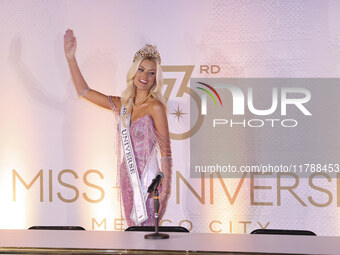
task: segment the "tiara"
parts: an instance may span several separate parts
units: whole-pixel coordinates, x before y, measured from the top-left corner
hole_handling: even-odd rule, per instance
[[[133,62],[135,62],[137,60],[145,58],[151,58],[156,61],[156,62],[160,64],[161,62],[161,60],[160,55],[155,46],[148,44],[146,44],[145,47],[136,52],[135,56],[134,57]]]

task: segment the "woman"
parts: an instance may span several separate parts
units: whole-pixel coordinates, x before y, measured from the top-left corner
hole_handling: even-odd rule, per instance
[[[64,36],[64,46],[65,54],[70,70],[75,87],[79,96],[83,97],[101,107],[112,110],[120,118],[119,129],[120,135],[123,147],[123,161],[120,166],[120,183],[125,215],[128,226],[137,225],[154,225],[153,196],[147,193],[147,189],[152,180],[159,171],[156,157],[157,147],[161,154],[161,170],[164,174],[160,191],[160,201],[159,220],[164,214],[168,199],[170,195],[172,162],[169,133],[165,103],[161,91],[162,84],[161,59],[155,47],[147,45],[136,53],[131,67],[128,72],[127,79],[127,87],[123,92],[121,97],[117,97],[107,96],[99,92],[89,88],[81,73],[76,60],[75,55],[77,43],[72,30],[67,30]]]

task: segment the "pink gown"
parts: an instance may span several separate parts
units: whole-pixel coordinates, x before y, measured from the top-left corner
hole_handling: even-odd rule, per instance
[[[154,201],[153,197],[147,193],[147,188],[155,176],[159,171],[156,155],[157,149],[156,150],[157,134],[154,125],[153,119],[147,114],[130,123],[130,133],[132,145],[134,152],[139,176],[141,180],[143,196],[146,198],[146,207],[148,219],[141,224],[143,226],[154,225],[154,207],[153,203]],[[125,216],[128,226],[132,226],[137,225],[131,220],[130,216],[133,208],[133,192],[126,167],[125,159],[123,156],[123,160],[120,166],[120,183],[123,205]],[[109,97],[110,107],[119,119],[119,113],[112,101],[112,97]],[[164,211],[160,213],[160,220],[165,212]]]

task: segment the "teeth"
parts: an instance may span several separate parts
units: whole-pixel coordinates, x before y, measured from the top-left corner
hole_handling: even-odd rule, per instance
[[[141,83],[147,84],[147,81],[143,80],[140,80]]]

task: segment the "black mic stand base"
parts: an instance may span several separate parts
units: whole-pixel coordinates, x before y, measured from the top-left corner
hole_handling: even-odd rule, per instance
[[[169,235],[168,234],[160,233],[151,233],[153,234],[148,234],[144,236],[146,240],[147,239],[168,239],[169,237]]]

